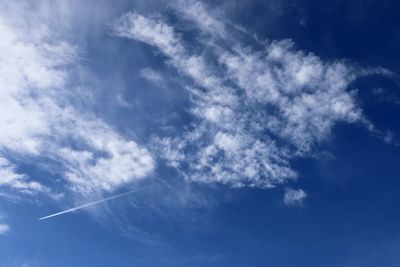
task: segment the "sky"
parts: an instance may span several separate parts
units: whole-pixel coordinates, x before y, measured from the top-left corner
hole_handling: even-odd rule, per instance
[[[393,0],[273,0],[265,1],[135,0],[97,1],[59,0],[1,0],[0,6],[0,267],[79,266],[154,266],[283,267],[296,266],[357,267],[400,266],[400,237],[399,222],[400,184],[397,165],[400,157],[400,87],[398,51],[400,45],[399,20],[400,2]]]

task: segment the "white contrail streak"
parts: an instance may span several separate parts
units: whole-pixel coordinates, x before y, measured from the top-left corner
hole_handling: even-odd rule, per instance
[[[86,203],[86,204],[75,207],[56,213],[46,216],[40,218],[37,220],[44,220],[53,217],[68,213],[78,210],[88,207],[92,206],[111,200],[125,196],[134,192],[140,191],[144,189],[143,188],[141,189],[136,189],[126,192],[119,194],[106,198],[92,202]]]

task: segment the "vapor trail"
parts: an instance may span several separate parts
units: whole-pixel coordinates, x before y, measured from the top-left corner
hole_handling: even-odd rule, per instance
[[[56,213],[43,217],[42,217],[37,220],[43,220],[60,215],[72,212],[78,210],[88,207],[92,206],[111,200],[125,196],[134,192],[140,191],[144,189],[142,188],[140,189],[134,189],[130,191],[119,194],[109,197],[99,200],[92,202],[91,202],[75,207]]]

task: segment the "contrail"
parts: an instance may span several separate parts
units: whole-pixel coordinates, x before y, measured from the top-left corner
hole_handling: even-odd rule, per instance
[[[106,198],[92,202],[82,205],[75,207],[56,213],[43,217],[42,217],[37,220],[44,220],[53,217],[68,213],[78,210],[88,207],[92,206],[111,200],[125,196],[134,192],[140,191],[144,189],[145,188],[140,188],[142,189],[134,189],[130,191],[119,194]]]

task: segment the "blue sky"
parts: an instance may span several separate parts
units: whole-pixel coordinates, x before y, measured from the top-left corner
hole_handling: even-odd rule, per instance
[[[238,266],[308,266],[349,267],[400,266],[399,198],[400,184],[398,180],[400,95],[398,49],[400,42],[398,13],[400,5],[397,1],[325,0],[217,1],[184,0],[168,1],[74,1],[5,1],[0,5],[0,266]]]

